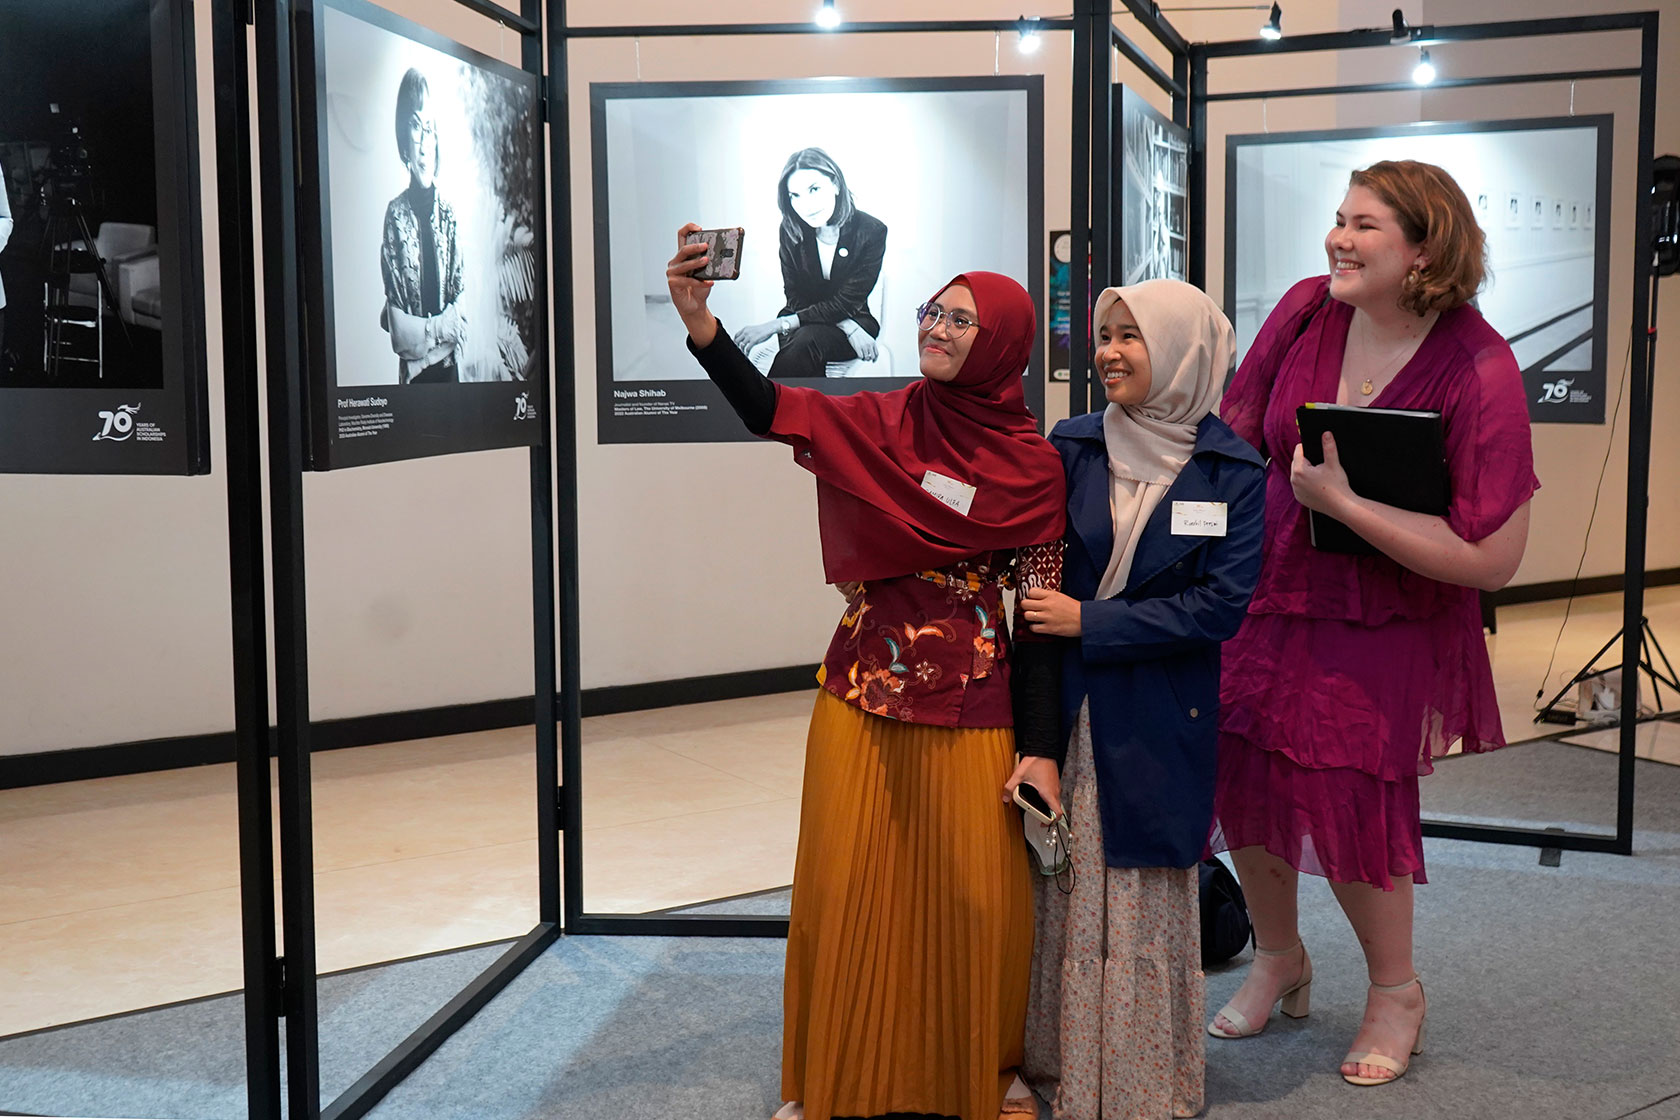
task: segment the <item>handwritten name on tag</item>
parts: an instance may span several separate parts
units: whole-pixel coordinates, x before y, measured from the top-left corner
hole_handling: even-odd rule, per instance
[[[1224,537],[1227,532],[1227,505],[1223,502],[1201,502],[1173,501],[1171,513],[1171,531],[1173,535]]]
[[[922,482],[922,488],[939,500],[964,516],[968,516],[976,492],[976,487],[928,469]]]

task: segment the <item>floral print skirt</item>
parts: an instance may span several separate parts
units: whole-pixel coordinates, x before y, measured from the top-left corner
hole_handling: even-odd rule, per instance
[[[1082,708],[1063,771],[1062,798],[1070,816],[1076,877],[1072,895],[1063,895],[1053,880],[1042,878],[1037,887],[1037,931],[1025,1045],[1027,1081],[1052,1104],[1056,1120],[1158,1120],[1199,1114],[1204,1099],[1205,983],[1200,961],[1198,869],[1108,868],[1104,859],[1088,707]]]

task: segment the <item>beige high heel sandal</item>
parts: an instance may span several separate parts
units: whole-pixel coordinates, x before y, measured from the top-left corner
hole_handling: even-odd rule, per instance
[[[1269,950],[1256,946],[1256,956],[1280,957],[1293,955],[1300,948],[1302,957],[1302,969],[1300,977],[1294,985],[1280,994],[1278,1002],[1282,1013],[1293,1018],[1304,1018],[1309,1014],[1312,977],[1311,963],[1302,943],[1299,939],[1293,946],[1282,950]],[[1251,1026],[1246,1018],[1228,1003],[1207,1026],[1207,1032],[1212,1036],[1225,1039],[1236,1039],[1256,1036],[1268,1025],[1263,1021],[1257,1026]],[[1230,1033],[1217,1026],[1218,1017],[1224,1017],[1236,1029]]]
[[[770,1120],[803,1120],[804,1115],[802,1102],[786,1102],[773,1116]]]
[[[1343,1079],[1353,1085],[1367,1087],[1383,1085],[1396,1081],[1408,1071],[1410,1064],[1409,1057],[1403,1062],[1379,1053],[1371,1052],[1351,1052],[1343,1058],[1343,1064],[1363,1064],[1389,1070],[1393,1073],[1392,1077],[1367,1077],[1343,1074]],[[1425,1044],[1425,1027],[1427,1012],[1426,998],[1424,1013],[1420,1020],[1410,1055],[1422,1054]],[[1415,977],[1411,980],[1399,985],[1386,986],[1371,984],[1371,990],[1385,992],[1400,992],[1416,984],[1422,997],[1423,991],[1420,978]]]

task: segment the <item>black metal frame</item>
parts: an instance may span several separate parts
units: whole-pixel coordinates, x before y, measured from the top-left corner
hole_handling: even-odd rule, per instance
[[[560,532],[561,680],[559,711],[561,733],[563,846],[563,930],[568,934],[785,937],[788,920],[769,916],[716,917],[707,915],[591,913],[585,910],[583,889],[581,669],[579,659],[580,590],[578,583],[579,533],[576,476],[578,437],[576,408],[577,366],[569,330],[558,327],[573,315],[572,244],[570,217],[569,117],[562,107],[551,115],[551,150],[555,153],[552,196],[554,208],[555,389],[556,457],[562,467]],[[547,0],[550,58],[549,102],[557,107],[569,104],[568,44],[575,39],[705,38],[772,35],[820,35],[982,32],[1017,34],[1023,27],[1021,20],[976,20],[849,23],[834,31],[822,31],[809,22],[674,25],[639,27],[606,26],[568,27],[564,0]],[[1072,18],[1034,20],[1036,32],[1073,31],[1078,38],[1081,15]],[[1078,0],[1088,23],[1096,17],[1090,0]],[[1084,97],[1075,69],[1075,105]]]
[[[1655,338],[1650,319],[1654,283],[1649,252],[1634,249],[1632,332],[1634,336],[1628,458],[1622,680],[1630,682],[1623,705],[1618,773],[1617,821],[1615,835],[1424,820],[1425,836],[1494,843],[1622,854],[1632,854],[1638,668],[1643,615],[1651,422],[1652,354]],[[1411,28],[1406,45],[1424,46],[1444,42],[1489,41],[1620,31],[1641,32],[1641,57],[1639,67],[1438,80],[1432,88],[1445,88],[1638,77],[1640,84],[1639,119],[1636,143],[1635,246],[1648,246],[1651,238],[1649,197],[1654,143],[1658,13],[1649,11],[1520,21]],[[1417,89],[1409,82],[1211,93],[1208,86],[1210,60],[1312,51],[1392,47],[1390,28],[1189,45],[1192,129],[1196,147],[1192,160],[1191,201],[1197,238],[1190,280],[1205,287],[1206,255],[1208,103],[1292,96],[1343,95]],[[1141,6],[1143,0],[1127,0],[1128,7]]]
[[[286,1022],[286,1114],[297,1120],[351,1120],[364,1114],[559,936],[558,854],[551,843],[538,843],[539,920],[536,926],[337,1099],[323,1107],[320,1097],[303,504],[303,473],[306,468],[303,382],[308,356],[304,277],[322,267],[319,245],[299,247],[301,177],[294,56],[301,6],[288,0],[213,0],[226,365],[228,390],[230,549],[232,554],[249,1116],[266,1120],[282,1115],[278,1024]],[[535,741],[538,836],[558,836],[553,481],[551,416],[541,411],[542,442],[530,451]],[[272,873],[262,501],[264,493],[259,448],[255,246],[261,236],[267,380],[270,518],[280,809],[281,907],[286,956],[276,956]],[[522,35],[522,70],[542,77],[541,0],[523,0],[519,14],[484,0],[458,0],[465,7],[514,28]],[[257,178],[248,162],[252,136],[246,21],[255,22]],[[252,205],[260,204],[261,230],[251,228]]]

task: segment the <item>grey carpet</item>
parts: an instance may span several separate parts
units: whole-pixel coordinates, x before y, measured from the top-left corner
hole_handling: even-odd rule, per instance
[[[237,993],[0,1040],[0,1110],[28,1114],[219,1120],[245,1114],[243,997]],[[322,1099],[327,1102],[342,1093],[506,949],[492,944],[323,977],[318,989]]]
[[[1362,959],[1324,883],[1307,879],[1302,892],[1303,934],[1315,960],[1314,1010],[1306,1021],[1278,1020],[1258,1039],[1208,1042],[1207,1116],[1216,1120],[1434,1120],[1680,1120],[1680,768],[1641,762],[1635,858],[1564,852],[1559,868],[1542,867],[1535,849],[1431,840],[1426,843],[1431,884],[1418,892],[1418,955],[1431,1003],[1429,1050],[1401,1083],[1367,1091],[1342,1084],[1335,1067],[1357,1028],[1363,997]],[[769,1116],[779,1102],[781,941],[578,937],[557,943],[371,1113],[371,1120],[576,1120],[627,1116],[658,1120],[734,1120]],[[233,997],[0,1042],[0,1109],[66,1114],[224,1118],[242,1114],[239,1003]],[[1483,757],[1442,762],[1426,786],[1426,813],[1604,830],[1613,825],[1614,759],[1597,751],[1538,743]],[[348,1084],[482,965],[460,954],[355,974],[323,989],[323,1081],[336,1089]],[[1248,955],[1209,975],[1209,1007],[1218,1007],[1240,984]]]
[[[698,905],[671,909],[665,913],[680,915],[733,916],[776,916],[785,917],[790,913],[791,887],[783,887]]]

